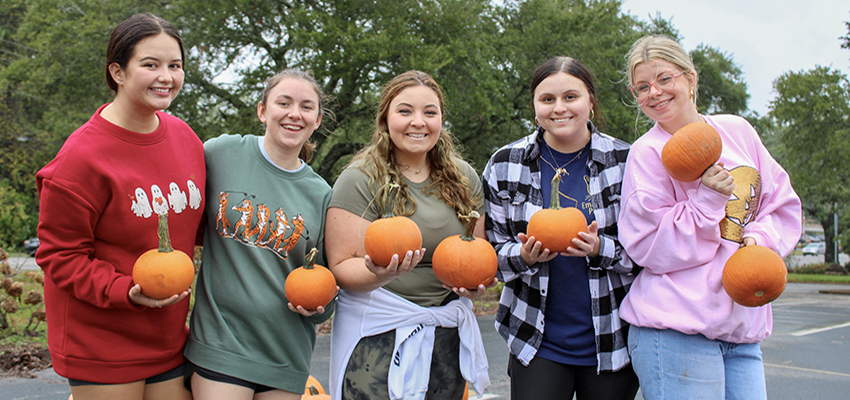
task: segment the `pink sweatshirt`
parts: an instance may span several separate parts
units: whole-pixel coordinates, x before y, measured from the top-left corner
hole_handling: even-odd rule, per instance
[[[687,334],[702,334],[708,338],[735,343],[754,343],[765,339],[772,331],[771,305],[750,309],[734,303],[722,287],[721,278],[725,262],[738,249],[741,238],[747,236],[754,238],[757,244],[773,249],[783,257],[791,252],[801,235],[801,202],[791,186],[788,174],[771,156],[750,124],[742,118],[729,115],[703,116],[721,135],[723,147],[720,161],[736,180],[733,195],[728,197],[702,185],[700,181],[682,182],[672,179],[662,166],[660,156],[663,146],[671,135],[657,124],[632,145],[625,170],[619,223],[619,239],[631,258],[644,268],[634,282],[620,309],[622,318],[635,326],[674,330]]]

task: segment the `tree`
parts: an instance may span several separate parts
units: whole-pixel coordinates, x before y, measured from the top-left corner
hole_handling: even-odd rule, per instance
[[[372,134],[379,89],[390,78],[411,68],[431,73],[442,86],[447,105],[444,122],[475,167],[481,170],[496,148],[530,133],[534,120],[529,82],[536,67],[552,56],[569,55],[583,62],[593,73],[603,113],[595,118],[603,131],[632,142],[649,127],[628,91],[622,72],[625,55],[634,41],[646,33],[678,34],[670,22],[657,15],[644,22],[622,12],[619,0],[401,0],[395,1],[299,0],[263,2],[254,0],[191,0],[136,2],[125,0],[0,0],[0,5],[18,5],[11,39],[31,52],[0,67],[0,92],[9,95],[12,113],[32,147],[22,147],[20,155],[39,167],[50,160],[70,133],[87,120],[98,106],[111,100],[112,94],[103,83],[103,60],[109,32],[118,22],[137,12],[153,12],[172,22],[181,32],[187,52],[185,85],[168,111],[186,121],[203,140],[225,133],[260,134],[264,131],[256,116],[256,107],[265,79],[286,68],[309,69],[332,100],[326,103],[332,114],[322,120],[327,131],[312,135],[318,150],[311,166],[330,182]],[[739,86],[723,84],[723,80],[737,80],[731,60],[717,49],[718,56],[707,60],[705,69],[724,71],[716,85],[704,78],[704,88],[718,87],[704,99],[733,98],[723,91]],[[34,200],[35,190],[18,189]]]
[[[834,262],[834,230],[833,213],[844,213],[850,194],[850,167],[846,162],[850,157],[850,83],[844,74],[826,67],[819,66],[811,70],[785,73],[773,83],[778,96],[772,101],[770,114],[782,125],[781,141],[785,147],[783,165],[790,174],[793,186],[803,201],[803,207],[807,214],[817,219],[823,226],[827,245],[826,262]]]
[[[698,108],[701,113],[712,114],[731,114],[742,115],[748,110],[747,103],[749,96],[746,83],[744,81],[741,68],[733,61],[731,56],[714,48],[701,44],[690,53],[699,74]]]

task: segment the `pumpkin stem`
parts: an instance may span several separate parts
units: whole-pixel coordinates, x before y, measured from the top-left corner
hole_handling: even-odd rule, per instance
[[[384,192],[386,195],[385,201],[383,202],[384,206],[384,212],[381,218],[391,218],[395,216],[393,211],[394,209],[397,193],[400,188],[399,184],[388,182],[385,186],[386,188]]]
[[[306,269],[312,269],[314,268],[315,258],[317,257],[318,251],[315,247],[306,255],[305,260],[303,268]]]
[[[171,243],[169,230],[167,216],[168,212],[158,215],[158,224],[157,233],[159,241],[158,250],[159,253],[169,253],[174,251]]]
[[[474,234],[474,230],[480,215],[477,211],[473,210],[470,214],[466,215],[462,215],[458,214],[459,219],[467,221],[466,224],[464,233],[460,237],[462,240],[470,242],[475,240]]]
[[[310,396],[316,396],[320,394],[317,388],[313,385],[309,385],[308,387],[308,391]]]
[[[561,209],[560,201],[559,186],[561,180],[561,176],[567,172],[564,169],[560,168],[556,170],[556,171],[551,183],[552,189],[551,187],[550,209],[557,210]]]

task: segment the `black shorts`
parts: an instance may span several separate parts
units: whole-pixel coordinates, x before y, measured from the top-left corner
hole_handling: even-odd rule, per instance
[[[191,393],[191,377],[192,373],[196,373],[200,376],[204,378],[212,381],[236,385],[248,388],[253,390],[255,394],[266,392],[273,390],[277,390],[276,388],[254,383],[230,376],[206,369],[187,361],[184,378],[184,385]]]
[[[184,368],[186,368],[186,362],[173,369],[153,376],[145,379],[145,384],[152,384],[166,381],[183,376],[185,375]],[[72,379],[68,379],[69,385],[73,387],[77,386],[94,385],[112,385],[110,384],[85,381]]]

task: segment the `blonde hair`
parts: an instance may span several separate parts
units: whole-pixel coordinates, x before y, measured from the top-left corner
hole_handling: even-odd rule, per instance
[[[441,89],[429,74],[420,71],[412,70],[401,74],[390,80],[383,88],[375,121],[375,130],[369,144],[355,155],[349,165],[356,165],[368,175],[373,194],[377,194],[387,182],[393,182],[400,186],[393,212],[397,215],[410,216],[416,211],[416,204],[410,194],[408,186],[405,184],[394,153],[395,146],[390,137],[387,121],[391,101],[405,89],[415,86],[425,86],[433,90],[439,101],[440,112],[444,114],[445,105]],[[477,208],[478,200],[471,191],[469,179],[461,172],[458,162],[461,157],[454,143],[454,139],[448,131],[442,128],[437,142],[427,155],[432,183],[425,188],[425,193],[431,193],[461,214],[466,215]],[[384,209],[385,204],[376,204],[379,209]],[[381,196],[377,196],[375,200],[379,203]]]
[[[695,105],[697,100],[698,79],[698,75],[692,59],[690,56],[678,42],[670,37],[662,35],[647,35],[637,40],[632,46],[626,57],[628,69],[627,70],[627,77],[630,86],[635,84],[634,77],[634,73],[637,65],[654,59],[658,59],[666,61],[672,64],[684,72],[688,80],[693,80],[693,100]]]

